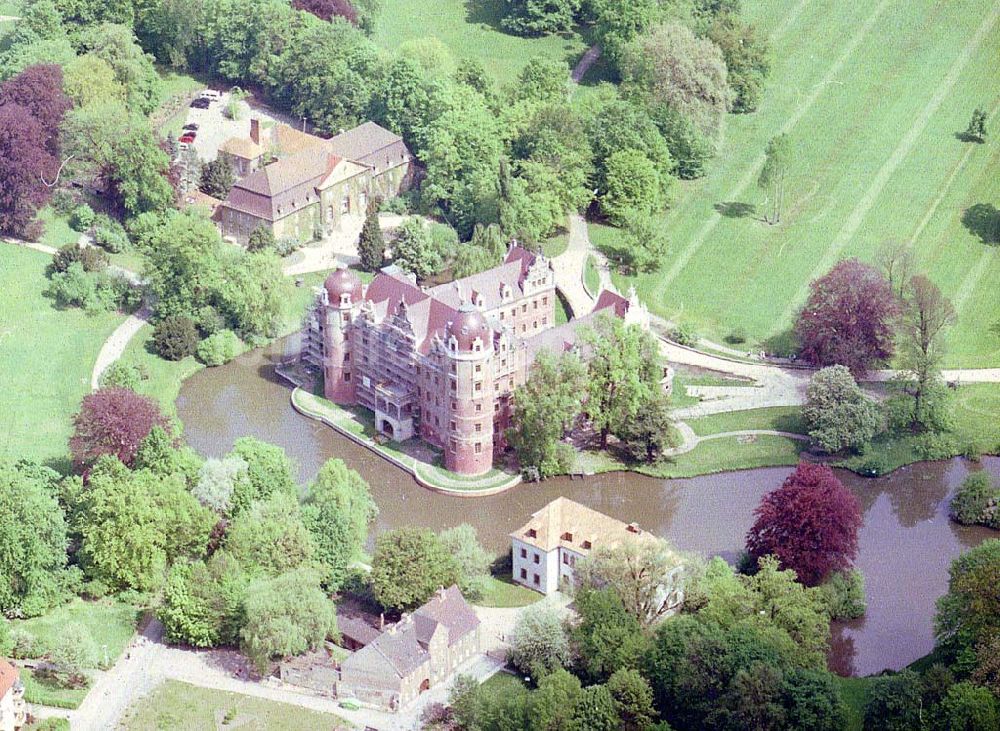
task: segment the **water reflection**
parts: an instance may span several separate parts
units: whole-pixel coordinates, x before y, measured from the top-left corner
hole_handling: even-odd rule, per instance
[[[761,469],[680,480],[659,480],[621,472],[579,480],[559,479],[519,487],[502,495],[473,499],[439,495],[419,487],[410,476],[324,426],[297,414],[289,405],[289,391],[272,373],[282,349],[252,352],[223,367],[202,371],[187,381],[176,403],[189,444],[204,454],[221,457],[238,437],[249,434],[283,446],[297,462],[301,480],[310,480],[327,458],[340,457],[365,477],[381,510],[373,532],[377,533],[405,524],[426,526],[438,530],[465,522],[475,525],[483,542],[496,551],[508,547],[508,534],[551,499],[563,495],[628,522],[634,521],[685,549],[735,560],[752,521],[752,512],[764,494],[781,484],[790,471],[786,468]],[[834,626],[830,667],[841,673],[868,674],[887,668],[901,668],[932,649],[934,604],[947,587],[947,569],[954,556],[985,539],[991,531],[958,526],[947,520],[947,500],[969,470],[961,460],[912,466],[880,479],[866,480],[845,472],[839,476],[861,500],[865,514],[857,565],[867,578],[868,612],[864,619]],[[987,459],[983,466],[995,474],[1000,473],[1000,459]]]

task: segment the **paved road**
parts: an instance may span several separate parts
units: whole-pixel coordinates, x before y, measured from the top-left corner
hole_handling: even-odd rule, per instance
[[[101,376],[107,368],[122,356],[128,344],[149,321],[151,311],[148,304],[144,304],[137,312],[129,316],[109,337],[102,346],[99,352],[92,371],[91,386],[92,390],[99,388]]]

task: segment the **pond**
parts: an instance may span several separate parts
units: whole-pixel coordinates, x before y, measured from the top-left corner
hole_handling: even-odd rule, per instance
[[[189,444],[203,454],[219,457],[229,451],[235,438],[249,434],[284,447],[297,464],[302,482],[312,478],[326,459],[338,456],[364,476],[380,509],[373,533],[405,525],[422,525],[438,530],[465,522],[474,525],[486,547],[499,552],[509,547],[508,534],[549,501],[562,495],[627,522],[634,522],[685,549],[734,560],[741,548],[755,508],[764,494],[779,486],[791,468],[769,468],[674,480],[656,479],[630,473],[612,473],[580,479],[558,478],[535,484],[525,484],[499,495],[481,498],[450,497],[421,488],[412,477],[330,429],[295,412],[289,403],[290,389],[272,370],[284,350],[293,353],[297,346],[291,339],[270,348],[247,353],[226,366],[202,370],[186,381],[176,404]],[[1000,475],[1000,459],[987,457],[979,467],[960,460],[912,465],[880,479],[865,479],[841,470],[839,477],[859,498],[865,511],[857,567],[865,575],[869,610],[862,620],[834,623],[830,667],[842,675],[868,675],[886,668],[899,669],[932,650],[935,601],[947,589],[947,568],[956,556],[995,533],[987,529],[962,527],[947,519],[948,500],[970,469],[986,469]]]

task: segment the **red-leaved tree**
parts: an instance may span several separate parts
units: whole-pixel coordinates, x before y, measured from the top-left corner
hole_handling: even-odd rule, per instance
[[[308,12],[326,21],[330,21],[335,17],[341,17],[353,24],[357,25],[357,11],[349,0],[293,0],[292,4],[294,8]]]
[[[74,433],[70,440],[70,449],[76,469],[83,471],[104,455],[114,455],[125,464],[131,466],[141,442],[157,424],[167,429],[167,422],[154,401],[124,388],[102,388],[84,397],[80,411],[74,418]]]
[[[889,284],[877,270],[855,259],[839,261],[824,277],[812,281],[810,296],[800,312],[794,329],[801,348],[800,354],[807,363],[822,367],[839,364],[848,367],[857,379],[870,369],[892,357],[894,350],[894,325],[899,312],[899,303]]]
[[[0,231],[20,236],[34,217],[38,208],[48,200],[50,189],[41,182],[42,176],[53,176],[58,165],[54,156],[46,150],[43,143],[45,131],[28,109],[18,104],[8,103],[0,106]]]
[[[858,531],[862,524],[861,506],[855,495],[845,488],[829,467],[802,462],[777,490],[765,495],[755,512],[756,519],[747,536],[746,549],[754,560],[771,553],[779,560],[781,568],[794,570],[800,582],[808,586],[818,585],[833,571],[848,569],[858,553]]]
[[[62,69],[56,64],[40,64],[28,67],[0,85],[0,104],[17,104],[27,109],[42,127],[44,146],[51,155],[58,156],[60,151],[59,138],[60,127],[65,113],[71,108],[72,104],[62,91],[63,83]]]

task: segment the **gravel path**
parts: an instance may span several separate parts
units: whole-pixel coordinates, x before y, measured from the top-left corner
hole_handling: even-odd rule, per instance
[[[588,71],[601,55],[601,50],[599,46],[595,44],[585,52],[575,67],[572,69],[570,79],[575,84],[579,84]]]
[[[102,346],[98,354],[92,373],[91,384],[92,390],[99,388],[101,376],[107,368],[121,357],[130,341],[149,321],[151,310],[146,303],[137,312],[129,316],[109,337]]]

